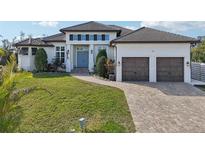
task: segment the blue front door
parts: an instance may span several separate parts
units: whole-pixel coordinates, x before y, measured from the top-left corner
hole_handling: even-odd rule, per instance
[[[77,54],[77,67],[86,68],[88,67],[88,59],[89,59],[88,55],[88,51],[78,51]]]

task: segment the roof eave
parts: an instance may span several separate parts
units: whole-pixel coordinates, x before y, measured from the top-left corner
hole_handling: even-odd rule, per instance
[[[28,44],[15,44],[16,47],[24,46],[29,47],[29,46],[42,47],[54,47],[54,45],[42,45]]]
[[[195,40],[191,41],[111,41],[111,43],[200,43],[200,41],[199,40],[193,41]]]
[[[122,30],[67,30],[61,29],[60,32],[64,32],[62,33],[69,32],[119,32]]]
[[[66,40],[42,40],[45,42],[66,42]]]

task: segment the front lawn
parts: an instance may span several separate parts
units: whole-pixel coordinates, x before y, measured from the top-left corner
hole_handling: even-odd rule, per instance
[[[13,132],[70,132],[70,130],[75,129],[75,132],[80,132],[80,128],[78,119],[82,117],[86,118],[86,132],[135,132],[135,128],[132,119],[123,91],[115,88],[85,82],[72,77],[65,74],[46,73],[33,75],[30,73],[19,73],[16,78],[16,87],[19,88],[38,86],[45,88],[50,92],[42,90],[38,90],[31,93],[21,98],[18,105],[18,109],[15,111],[17,116],[16,121],[16,126]]]

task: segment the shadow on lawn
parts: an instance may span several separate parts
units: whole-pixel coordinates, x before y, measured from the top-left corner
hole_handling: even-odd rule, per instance
[[[23,116],[23,112],[22,107],[18,106],[17,106],[13,109],[14,110],[7,114],[6,117],[5,117],[1,119],[0,120],[0,132],[3,133],[10,133],[15,132],[15,131],[18,127],[20,125],[22,116]]]
[[[43,72],[39,73],[33,73],[33,77],[36,78],[54,78],[61,77],[70,76],[70,74],[68,73],[62,72],[64,73],[54,72]]]

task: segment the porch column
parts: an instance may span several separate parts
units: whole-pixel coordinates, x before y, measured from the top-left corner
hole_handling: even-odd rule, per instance
[[[69,44],[67,44],[66,51],[66,72],[71,72],[71,66],[70,62],[71,52],[71,45]]]
[[[29,67],[29,71],[32,71],[32,62],[31,58],[32,54],[31,47],[28,47],[28,55]]]
[[[94,51],[94,46],[92,43],[89,47],[89,72],[94,72],[94,53],[93,55]]]
[[[73,64],[74,66],[73,62],[74,64],[74,58],[73,60],[74,55],[73,57],[74,52],[74,48],[73,45],[70,45],[70,62],[71,70],[73,70]]]

